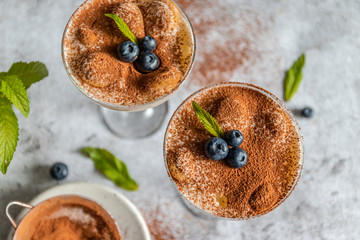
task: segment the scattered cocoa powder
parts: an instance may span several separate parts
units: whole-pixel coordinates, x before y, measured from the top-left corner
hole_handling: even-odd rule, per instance
[[[168,171],[174,180],[178,188],[186,198],[202,209],[218,216],[232,218],[247,218],[265,213],[271,210],[289,194],[300,174],[302,153],[300,135],[287,112],[274,100],[270,98],[266,91],[253,86],[244,84],[228,83],[204,90],[184,102],[174,114],[168,126],[165,149]],[[192,99],[215,117],[225,132],[237,129],[241,131],[245,139],[241,146],[247,153],[248,160],[244,168],[236,169],[228,167],[224,161],[211,161],[204,154],[204,143],[211,137],[203,127],[195,115],[191,103]]]
[[[180,238],[179,234],[177,230],[176,226],[174,226],[174,219],[172,219],[168,211],[174,212],[174,209],[167,209],[164,213],[164,209],[161,208],[166,206],[168,204],[162,204],[159,202],[156,203],[159,204],[152,209],[148,207],[155,202],[149,202],[146,209],[140,209],[145,219],[149,229],[151,236],[151,240],[175,240]]]
[[[148,225],[150,233],[152,237],[152,240],[176,240],[176,237],[173,232],[174,231],[172,228],[171,223],[167,223],[168,226],[163,226],[165,225],[163,221],[156,219],[151,219],[148,221]]]
[[[141,211],[147,223],[151,236],[151,240],[169,240],[188,239],[187,237],[191,232],[188,226],[193,220],[198,226],[201,225],[201,221],[194,217],[194,219],[189,219],[190,214],[184,211],[183,205],[178,205],[174,203],[174,198],[169,201],[163,201],[149,202],[146,209],[142,209]]]
[[[270,76],[276,79],[277,76],[282,77],[282,72],[279,66],[281,58],[277,52],[278,46],[278,41],[271,28],[275,22],[269,14],[259,6],[254,7],[253,2],[240,2],[237,0],[227,0],[223,1],[213,0],[178,0],[179,5],[183,8],[191,20],[195,30],[197,46],[197,54],[195,63],[187,87],[191,90],[211,84],[227,81],[253,82],[258,79],[262,79],[262,84],[266,84]]]
[[[190,29],[186,21],[181,15],[177,6],[171,0],[157,0],[153,1],[143,0],[132,1],[128,0],[87,0],[74,14],[69,22],[64,35],[64,58],[69,71],[76,83],[80,87],[92,97],[103,102],[128,106],[143,104],[154,101],[169,93],[179,85],[189,68],[193,52],[193,44]],[[106,13],[113,13],[122,17],[139,40],[146,35],[152,35],[156,40],[158,45],[154,52],[161,60],[160,68],[152,74],[141,74],[134,68],[133,64],[120,61],[116,56],[116,47],[126,39],[111,19],[105,16]]]
[[[68,239],[75,240],[87,240],[91,239],[96,240],[120,240],[121,238],[114,221],[108,213],[104,209],[94,202],[77,196],[62,196],[49,199],[39,204],[27,214],[22,221],[13,240],[64,240]]]

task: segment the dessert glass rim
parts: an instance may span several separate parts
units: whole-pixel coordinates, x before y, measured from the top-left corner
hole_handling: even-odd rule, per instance
[[[285,105],[283,101],[270,92],[260,87],[253,84],[242,82],[219,82],[221,83],[212,84],[202,88],[196,91],[186,98],[177,108],[174,112],[170,119],[167,127],[165,133],[163,147],[163,154],[166,171],[170,180],[179,194],[182,199],[188,204],[193,207],[203,215],[207,217],[225,220],[235,221],[253,219],[251,218],[259,217],[268,213],[272,211],[284,202],[288,198],[295,188],[300,180],[303,167],[304,157],[304,141],[303,137],[301,133],[301,129],[294,116],[291,112]],[[287,115],[290,119],[295,128],[296,132],[299,137],[299,143],[300,149],[297,175],[291,187],[283,198],[267,210],[258,214],[247,217],[230,218],[226,217],[222,217],[208,212],[196,206],[193,202],[186,198],[182,192],[178,188],[173,178],[170,173],[167,162],[167,157],[166,140],[168,136],[170,125],[174,118],[177,114],[184,106],[187,102],[195,97],[202,92],[212,88],[219,87],[225,87],[227,86],[231,86],[247,88],[258,92],[275,101]]]
[[[127,111],[132,112],[145,110],[149,108],[155,107],[167,101],[171,95],[173,95],[185,82],[189,76],[192,69],[195,61],[196,51],[196,41],[195,32],[192,24],[189,18],[179,5],[175,1],[170,0],[175,4],[179,10],[182,17],[185,19],[186,23],[190,30],[192,43],[192,51],[191,60],[188,67],[179,84],[170,92],[164,95],[159,98],[152,101],[144,104],[134,105],[128,105],[114,104],[99,100],[92,96],[90,94],[77,84],[77,79],[71,71],[65,56],[65,39],[68,32],[70,28],[69,27],[73,21],[75,16],[88,3],[97,0],[85,0],[73,13],[67,23],[64,30],[61,43],[61,51],[63,64],[67,74],[70,79],[77,89],[91,100],[100,106],[115,110],[122,111]]]

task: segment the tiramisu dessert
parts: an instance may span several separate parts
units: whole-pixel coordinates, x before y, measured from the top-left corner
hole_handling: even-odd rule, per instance
[[[194,52],[194,45],[193,34],[190,24],[185,16],[174,2],[170,0],[88,0],[79,7],[70,20],[65,30],[63,42],[63,55],[66,67],[76,85],[82,89],[87,95],[96,100],[115,105],[131,106],[144,104],[155,101],[173,91],[184,79],[191,65]]]
[[[165,160],[169,175],[182,195],[195,206],[215,216],[233,219],[246,219],[264,214],[272,210],[282,202],[291,192],[299,179],[303,160],[303,145],[300,130],[292,115],[277,98],[270,93],[256,86],[242,83],[224,83],[203,89],[188,98],[176,111],[171,119],[166,132],[164,147]]]
[[[15,240],[83,240],[87,239],[100,240],[121,240],[121,238],[115,222],[109,214],[98,204],[90,200],[73,195],[66,196],[60,196],[51,198],[40,203],[29,212],[20,223],[13,238]]]

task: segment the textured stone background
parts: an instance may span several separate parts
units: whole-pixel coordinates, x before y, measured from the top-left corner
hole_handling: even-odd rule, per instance
[[[163,134],[167,123],[154,135],[146,139],[135,141],[122,140],[110,133],[101,120],[97,106],[91,102],[75,88],[67,77],[63,68],[60,51],[62,32],[69,17],[82,0],[1,0],[0,5],[0,70],[7,70],[14,61],[42,60],[50,69],[50,77],[30,88],[31,110],[29,118],[25,119],[17,112],[21,128],[18,148],[6,176],[0,175],[0,211],[4,212],[6,203],[12,200],[28,201],[40,192],[58,183],[49,178],[49,168],[55,161],[64,161],[70,168],[70,176],[63,182],[90,181],[117,188],[95,170],[92,162],[79,154],[76,149],[88,145],[105,147],[113,152],[127,163],[131,173],[140,185],[140,191],[131,193],[118,189],[132,200],[144,213],[155,232],[168,231],[163,239],[237,239],[332,239],[337,240],[360,239],[360,170],[359,166],[360,106],[360,1],[327,0],[319,1],[293,0],[250,1],[242,0],[179,0],[194,24],[198,41],[198,54],[194,70],[186,86],[169,101],[170,110],[165,121],[167,122],[175,108],[193,91],[212,82],[233,80],[250,82],[266,88],[281,97],[284,72],[302,51],[307,55],[304,79],[299,92],[287,106],[293,110],[309,105],[315,109],[317,115],[311,119],[298,118],[305,140],[305,163],[301,180],[289,199],[274,211],[260,218],[241,222],[215,221],[202,220],[193,216],[185,209],[167,178],[162,157]],[[5,239],[10,225],[0,213],[0,239]]]

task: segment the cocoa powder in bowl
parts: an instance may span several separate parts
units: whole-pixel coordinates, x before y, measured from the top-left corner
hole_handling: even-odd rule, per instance
[[[27,213],[19,225],[16,231],[13,240],[64,240],[68,239],[75,240],[86,240],[90,239],[99,240],[121,240],[121,238],[115,222],[107,212],[101,206],[94,202],[84,198],[72,195],[50,198],[40,203]]]
[[[183,196],[197,207],[211,214],[221,217],[235,219],[245,219],[264,214],[272,210],[277,206],[290,194],[299,178],[302,167],[302,157],[303,148],[300,130],[292,115],[277,98],[270,93],[256,86],[242,83],[224,83],[201,90],[190,97],[177,109],[170,121],[165,138],[165,159],[170,176]],[[241,146],[247,153],[248,160],[245,166],[239,169],[231,168],[227,166],[224,160],[214,161],[207,158],[204,153],[204,146],[206,141],[211,138],[197,118],[192,107],[191,101],[195,101],[203,108],[215,117],[224,131],[240,130],[244,136],[244,141]]]

